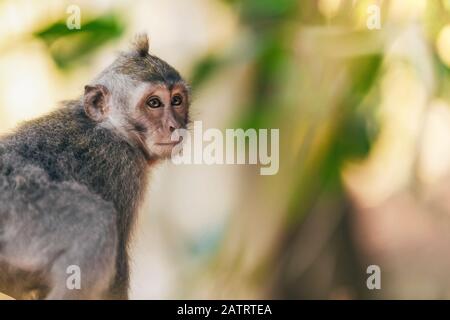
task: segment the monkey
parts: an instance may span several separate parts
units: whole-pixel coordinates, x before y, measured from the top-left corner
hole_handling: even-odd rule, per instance
[[[54,111],[37,119],[25,122],[0,138],[0,291],[16,299],[128,299],[129,281],[129,246],[138,211],[147,189],[149,171],[159,162],[169,158],[174,148],[182,145],[182,137],[174,139],[174,133],[188,126],[191,95],[189,86],[176,69],[163,60],[149,53],[149,43],[147,34],[136,35],[131,49],[118,54],[115,60],[88,84],[78,99],[66,101]],[[67,284],[69,266],[78,266],[80,271],[80,288],[71,288]]]

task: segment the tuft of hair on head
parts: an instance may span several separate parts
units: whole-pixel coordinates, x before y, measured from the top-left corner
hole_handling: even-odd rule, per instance
[[[136,35],[134,40],[133,43],[133,49],[137,54],[137,55],[141,57],[146,57],[144,56],[148,55],[149,49],[149,42],[148,35],[145,33],[141,33]]]

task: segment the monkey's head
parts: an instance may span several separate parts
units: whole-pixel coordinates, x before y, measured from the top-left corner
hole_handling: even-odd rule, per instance
[[[175,130],[185,128],[190,120],[188,115],[190,100],[189,88],[178,72],[164,61],[148,53],[149,47],[147,35],[141,35],[136,37],[132,50],[123,53],[90,84],[86,86],[83,101],[84,109],[88,117],[100,125],[120,133],[132,144],[141,149],[148,161],[169,157],[174,147],[181,142],[181,139],[171,140],[172,134]]]

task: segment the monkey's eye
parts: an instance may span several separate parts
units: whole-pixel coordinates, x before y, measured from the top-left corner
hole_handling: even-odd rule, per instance
[[[182,101],[182,97],[180,95],[176,95],[172,97],[171,104],[175,106],[177,106],[181,105]]]
[[[159,98],[155,97],[152,97],[147,100],[147,105],[152,108],[157,108],[161,107],[162,103]]]

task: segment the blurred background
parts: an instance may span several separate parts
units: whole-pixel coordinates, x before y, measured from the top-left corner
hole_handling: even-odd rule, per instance
[[[0,133],[6,133],[23,120],[31,119],[56,109],[59,101],[79,97],[85,84],[112,61],[119,50],[126,50],[135,33],[145,31],[150,35],[150,50],[180,70],[193,86],[192,119],[203,121],[203,128],[280,128],[280,172],[273,176],[259,176],[259,167],[248,165],[161,165],[153,173],[147,202],[141,212],[132,250],[131,299],[263,299],[267,298],[304,299],[450,298],[450,80],[450,0],[230,0],[112,1],[0,0]],[[381,267],[381,290],[368,290],[366,268],[373,264]],[[81,30],[69,30],[66,25],[70,5],[79,6],[81,15]],[[370,30],[367,25],[373,14],[373,5],[379,6],[381,20],[379,29]]]

